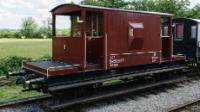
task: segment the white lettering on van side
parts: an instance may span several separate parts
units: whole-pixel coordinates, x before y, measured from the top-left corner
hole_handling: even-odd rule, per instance
[[[120,63],[122,63],[126,60],[123,58],[118,58],[117,60],[116,56],[110,56],[109,63],[110,67],[118,67]]]

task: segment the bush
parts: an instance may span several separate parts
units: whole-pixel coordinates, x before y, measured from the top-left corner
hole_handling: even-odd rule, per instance
[[[22,65],[22,61],[25,60],[32,60],[29,58],[20,57],[14,56],[9,56],[11,57],[4,58],[0,60],[0,76],[3,75],[4,75],[11,71],[15,71],[20,69]]]
[[[11,72],[19,70],[21,68],[23,60],[24,61],[29,61],[33,60],[31,58],[27,58],[15,56],[11,56],[1,59],[0,60],[0,76],[5,75],[9,72]],[[42,60],[51,60],[51,56],[48,54],[47,54],[43,56],[39,59]]]
[[[51,60],[51,55],[50,54],[46,54],[39,59],[41,60]]]

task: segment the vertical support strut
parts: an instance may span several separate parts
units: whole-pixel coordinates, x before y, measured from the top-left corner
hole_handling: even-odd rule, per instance
[[[107,45],[108,41],[107,43],[108,39],[107,28],[106,26],[107,22],[106,18],[106,14],[104,11],[103,16],[103,20],[104,34],[104,45],[103,43],[104,47],[104,53],[103,51],[104,57],[104,62],[103,60],[104,64],[104,69],[107,70],[108,68],[108,61],[107,63],[108,59],[108,48],[107,50],[108,46],[107,48],[108,44]]]
[[[105,33],[105,38],[104,36],[105,40],[105,54],[104,52],[105,56],[105,61],[104,59],[105,63],[104,61],[105,65],[104,64],[105,68],[104,66],[105,70],[107,70],[107,33]]]
[[[81,26],[81,32],[83,40],[83,46],[82,55],[83,53],[82,67],[83,71],[85,71],[86,65],[87,64],[86,55],[87,50],[85,49],[87,49],[86,46],[86,20],[85,22],[86,18],[85,20],[86,14],[86,12],[84,8],[81,12],[81,19],[83,22]]]

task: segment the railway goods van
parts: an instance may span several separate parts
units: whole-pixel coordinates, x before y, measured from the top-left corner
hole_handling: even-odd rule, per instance
[[[118,9],[84,5],[66,4],[62,4],[51,10],[52,16],[52,61],[46,61],[24,62],[22,72],[18,73],[11,73],[10,75],[22,74],[25,84],[28,85],[28,89],[32,89],[32,85],[36,84],[42,89],[53,92],[71,88],[100,84],[105,81],[113,80],[126,79],[130,77],[138,77],[156,73],[173,71],[178,70],[182,70],[186,67],[184,63],[187,55],[179,55],[179,53],[173,54],[172,24],[172,19],[173,15],[171,14],[155,12],[135,11],[131,10],[122,10]]]

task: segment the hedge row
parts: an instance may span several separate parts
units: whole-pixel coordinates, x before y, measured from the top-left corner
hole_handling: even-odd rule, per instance
[[[0,59],[0,76],[6,75],[8,72],[16,71],[20,69],[22,65],[22,62],[25,61],[29,61],[33,60],[30,58],[20,57],[14,56],[10,56],[5,58]],[[44,55],[45,56],[41,57],[41,60],[49,60],[50,58],[50,56]]]

